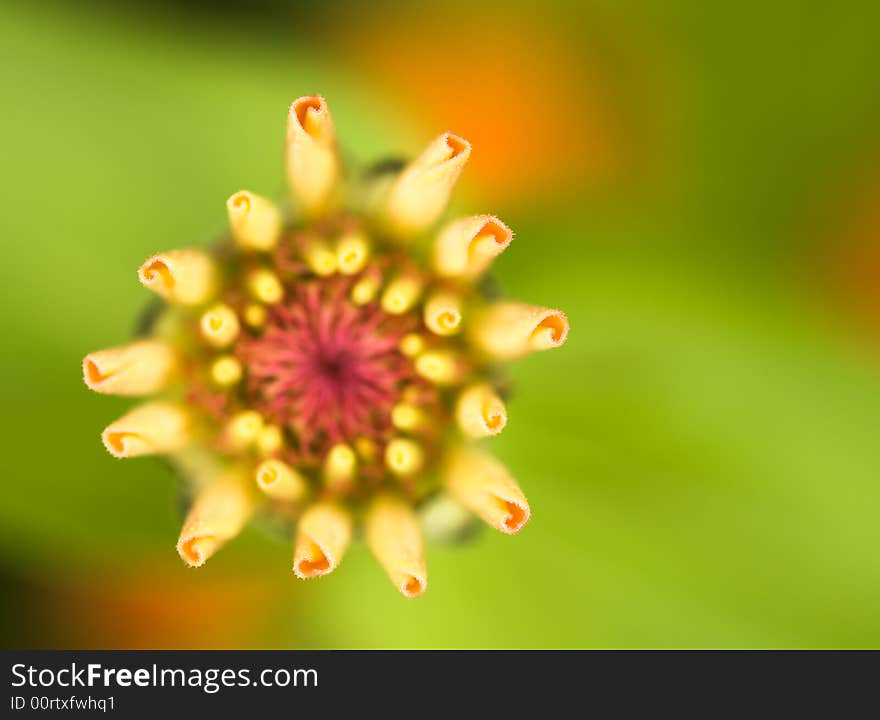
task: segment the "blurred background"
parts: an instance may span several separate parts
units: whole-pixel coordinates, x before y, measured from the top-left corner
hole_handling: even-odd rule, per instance
[[[7,0],[0,5],[2,306],[3,442],[0,500],[0,638],[5,647],[252,648],[877,647],[880,643],[880,222],[880,4],[843,1],[809,11],[793,0],[712,4],[695,0],[490,2],[292,4],[278,1],[37,3]],[[530,497],[533,520],[515,539],[486,531],[468,546],[429,548],[430,590],[417,602],[402,599],[361,547],[352,550],[338,573],[320,581],[301,583],[290,573],[290,547],[253,527],[197,572],[184,566],[174,551],[180,522],[176,481],[158,461],[113,461],[101,446],[98,432],[131,403],[87,392],[80,378],[85,353],[126,340],[148,297],[134,277],[141,260],[158,250],[208,241],[225,226],[225,197],[242,187],[280,197],[284,124],[289,101],[308,92],[326,95],[347,153],[358,162],[414,151],[444,129],[464,135],[475,147],[456,200],[458,209],[499,214],[518,235],[495,269],[505,293],[567,310],[573,330],[566,348],[517,363],[509,427],[494,445]]]

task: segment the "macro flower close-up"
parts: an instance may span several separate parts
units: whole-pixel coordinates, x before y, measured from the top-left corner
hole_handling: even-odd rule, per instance
[[[127,413],[107,425],[100,437],[112,457],[161,456],[182,479],[187,509],[176,547],[183,563],[198,568],[251,521],[260,521],[293,544],[293,572],[303,580],[334,572],[351,544],[362,540],[401,594],[419,598],[428,586],[424,544],[466,536],[475,518],[509,536],[522,531],[532,511],[514,472],[491,455],[491,439],[505,429],[510,385],[504,366],[525,355],[563,346],[570,328],[565,314],[558,309],[502,297],[488,273],[511,247],[513,232],[500,218],[487,214],[448,216],[447,204],[472,151],[467,140],[449,132],[439,135],[410,161],[383,161],[361,170],[345,160],[325,98],[307,95],[292,102],[287,118],[284,163],[288,197],[281,203],[245,189],[227,198],[228,232],[211,246],[159,249],[136,270],[139,282],[156,296],[140,320],[138,337],[83,358],[84,382],[94,392],[140,398]]]

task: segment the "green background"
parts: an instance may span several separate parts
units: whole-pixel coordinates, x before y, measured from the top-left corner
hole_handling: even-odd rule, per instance
[[[509,426],[493,446],[529,496],[534,517],[513,539],[488,531],[466,546],[428,548],[430,590],[415,603],[401,598],[363,548],[354,548],[334,576],[305,584],[291,575],[289,546],[252,527],[197,572],[184,566],[174,552],[180,520],[175,479],[155,460],[116,461],[102,449],[99,431],[131,403],[87,392],[80,378],[84,354],[126,340],[148,297],[134,275],[143,258],[163,249],[207,242],[224,226],[224,198],[244,186],[271,197],[282,192],[281,148],[286,107],[297,96],[318,91],[329,99],[340,138],[353,157],[366,162],[392,152],[411,153],[447,125],[444,116],[422,121],[416,101],[385,82],[370,56],[343,47],[377,28],[364,17],[396,20],[420,43],[438,42],[430,27],[383,3],[327,9],[263,2],[197,6],[5,2],[0,9],[2,306],[3,447],[0,480],[0,595],[3,645],[42,647],[488,647],[876,647],[880,642],[880,413],[879,294],[841,303],[849,288],[834,271],[851,246],[880,247],[880,221],[856,236],[849,229],[880,204],[880,85],[879,11],[872,3],[840,3],[812,12],[799,3],[541,3],[541,33],[523,43],[558,77],[572,78],[567,108],[581,107],[578,67],[587,53],[603,79],[624,170],[586,179],[568,164],[589,162],[587,155],[559,156],[558,170],[497,193],[490,171],[463,183],[458,209],[499,213],[518,233],[496,270],[506,294],[566,310],[573,328],[565,348],[516,363]],[[497,68],[524,113],[554,113],[555,101]],[[510,9],[485,3],[475,21],[504,29]],[[510,32],[529,35],[531,9],[522,5]],[[855,264],[880,288],[880,262]],[[542,153],[540,135],[509,151]],[[480,112],[479,89],[463,87],[462,98]],[[441,3],[431,11],[454,18],[464,7]],[[556,56],[563,35],[574,51]]]

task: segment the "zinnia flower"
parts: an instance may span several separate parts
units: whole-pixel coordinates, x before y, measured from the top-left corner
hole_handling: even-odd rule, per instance
[[[407,597],[419,597],[428,586],[421,531],[458,526],[465,510],[507,535],[519,532],[530,518],[529,503],[510,473],[479,444],[504,430],[508,415],[499,387],[499,362],[564,344],[568,331],[567,317],[558,310],[486,297],[480,278],[512,241],[511,230],[495,216],[479,215],[454,219],[435,229],[472,149],[467,141],[448,132],[439,136],[414,161],[400,167],[388,164],[356,178],[344,174],[329,110],[322,96],[298,98],[289,109],[286,142],[286,173],[292,204],[290,213],[250,191],[235,192],[226,202],[232,241],[215,249],[170,250],[152,256],[138,269],[139,282],[165,300],[142,337],[126,345],[89,354],[83,361],[84,383],[96,392],[131,396],[156,395],[106,427],[101,440],[114,458],[163,454],[185,478],[192,501],[176,547],[185,563],[197,568],[257,515],[272,517],[293,538],[293,571],[302,579],[335,571],[358,530],[396,587]]]

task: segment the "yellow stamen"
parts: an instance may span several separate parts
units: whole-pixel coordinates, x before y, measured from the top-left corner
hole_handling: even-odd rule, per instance
[[[177,551],[186,564],[192,567],[199,567],[227,541],[237,535],[244,526],[251,515],[255,505],[253,495],[247,488],[243,478],[237,472],[228,476],[217,480],[202,490],[195,500],[184,524],[177,545]]]
[[[453,278],[473,278],[485,271],[494,259],[510,245],[513,236],[511,230],[497,218],[487,215],[480,215],[460,219],[452,222],[441,230],[433,246],[433,266],[439,276]]]
[[[413,440],[405,438],[394,438],[387,444],[385,452],[385,463],[391,472],[399,477],[411,477],[420,471],[424,464],[424,453],[421,446]]]
[[[507,420],[507,413],[503,402],[488,384],[477,384],[464,389],[458,399],[455,411],[456,419],[462,432],[473,438],[487,437],[499,434],[505,427]]]
[[[530,509],[524,494],[503,465],[492,456],[472,448],[460,448],[451,452],[443,472],[444,484],[450,494],[472,512],[482,518],[486,523],[507,534],[516,534],[529,521]]]
[[[274,304],[280,301],[283,296],[283,287],[277,275],[267,269],[253,270],[248,276],[247,281],[247,286],[252,295],[259,301],[268,305]]]
[[[217,271],[213,260],[204,252],[197,250],[175,250],[152,256],[142,264],[138,271],[138,276],[141,283],[168,301],[188,305],[196,305],[208,301],[217,289]]]
[[[399,344],[399,348],[402,353],[408,357],[413,358],[423,352],[425,348],[425,341],[423,337],[417,333],[410,333],[403,337]]]
[[[381,298],[382,309],[389,314],[400,315],[410,310],[417,302],[421,294],[424,285],[420,278],[412,274],[406,274],[393,279],[386,287]]]
[[[327,502],[321,502],[309,507],[300,519],[295,546],[293,569],[298,578],[306,579],[328,574],[338,567],[351,540],[352,522],[350,514],[342,508]]]
[[[418,374],[437,385],[446,386],[453,385],[460,381],[463,375],[463,371],[460,360],[454,352],[449,350],[431,350],[423,353],[415,359],[415,368]]]
[[[365,236],[359,233],[349,233],[340,238],[336,247],[336,262],[340,273],[347,276],[355,275],[363,269],[369,257],[369,244]]]
[[[189,418],[184,408],[178,405],[164,402],[151,402],[137,407],[107,427],[102,434],[102,440],[109,453],[118,458],[123,458],[172,452],[184,446],[189,438]]]
[[[395,586],[406,598],[416,598],[423,594],[427,586],[427,575],[424,557],[423,540],[416,516],[411,507],[403,501],[390,495],[383,495],[373,500],[365,516],[365,535],[368,546]]]
[[[255,475],[257,486],[265,493],[274,499],[287,502],[294,502],[300,500],[306,495],[308,487],[307,483],[300,473],[280,460],[270,459],[262,462],[257,468]]]
[[[288,184],[294,201],[308,217],[323,213],[332,206],[340,174],[339,162],[336,147],[335,132],[330,113],[324,98],[317,96],[300,97],[292,103],[288,116],[286,145],[286,167]]]
[[[439,218],[446,206],[460,174],[470,155],[471,147],[467,141],[450,133],[444,133],[432,142],[425,151],[403,170],[392,185],[385,204],[384,221],[390,232],[399,237],[410,237],[427,229]]]
[[[132,396],[151,394],[164,388],[173,380],[178,368],[178,363],[174,350],[168,343],[158,340],[141,340],[122,346],[91,353],[83,359],[83,372],[85,384],[91,389],[99,393]]]
[[[233,449],[242,450],[253,444],[256,440],[263,426],[263,420],[258,412],[250,410],[246,410],[238,413],[229,420],[226,430],[226,437],[229,444]]]
[[[242,376],[242,367],[239,361],[233,355],[226,355],[218,357],[214,360],[211,366],[211,377],[214,383],[221,387],[230,387],[239,382]]]
[[[240,329],[239,320],[234,310],[226,304],[218,303],[208,309],[202,316],[200,322],[200,328],[203,338],[211,345],[216,348],[222,348],[231,344],[238,336]]]
[[[492,357],[502,359],[516,358],[532,351],[544,350],[561,346],[567,339],[569,324],[565,314],[557,310],[513,302],[497,302],[477,314],[469,324],[472,342],[479,350]]]
[[[227,201],[228,218],[233,237],[237,245],[243,250],[262,251],[269,251],[277,244],[282,228],[282,218],[279,209],[271,202],[257,195],[243,190],[231,196]]]
[[[325,460],[323,472],[325,484],[331,489],[344,490],[351,486],[356,474],[357,460],[354,450],[347,444],[335,444],[328,452]]]
[[[448,336],[455,334],[461,329],[462,316],[461,299],[458,295],[450,292],[434,292],[426,301],[424,309],[424,321],[429,330],[437,335]]]

